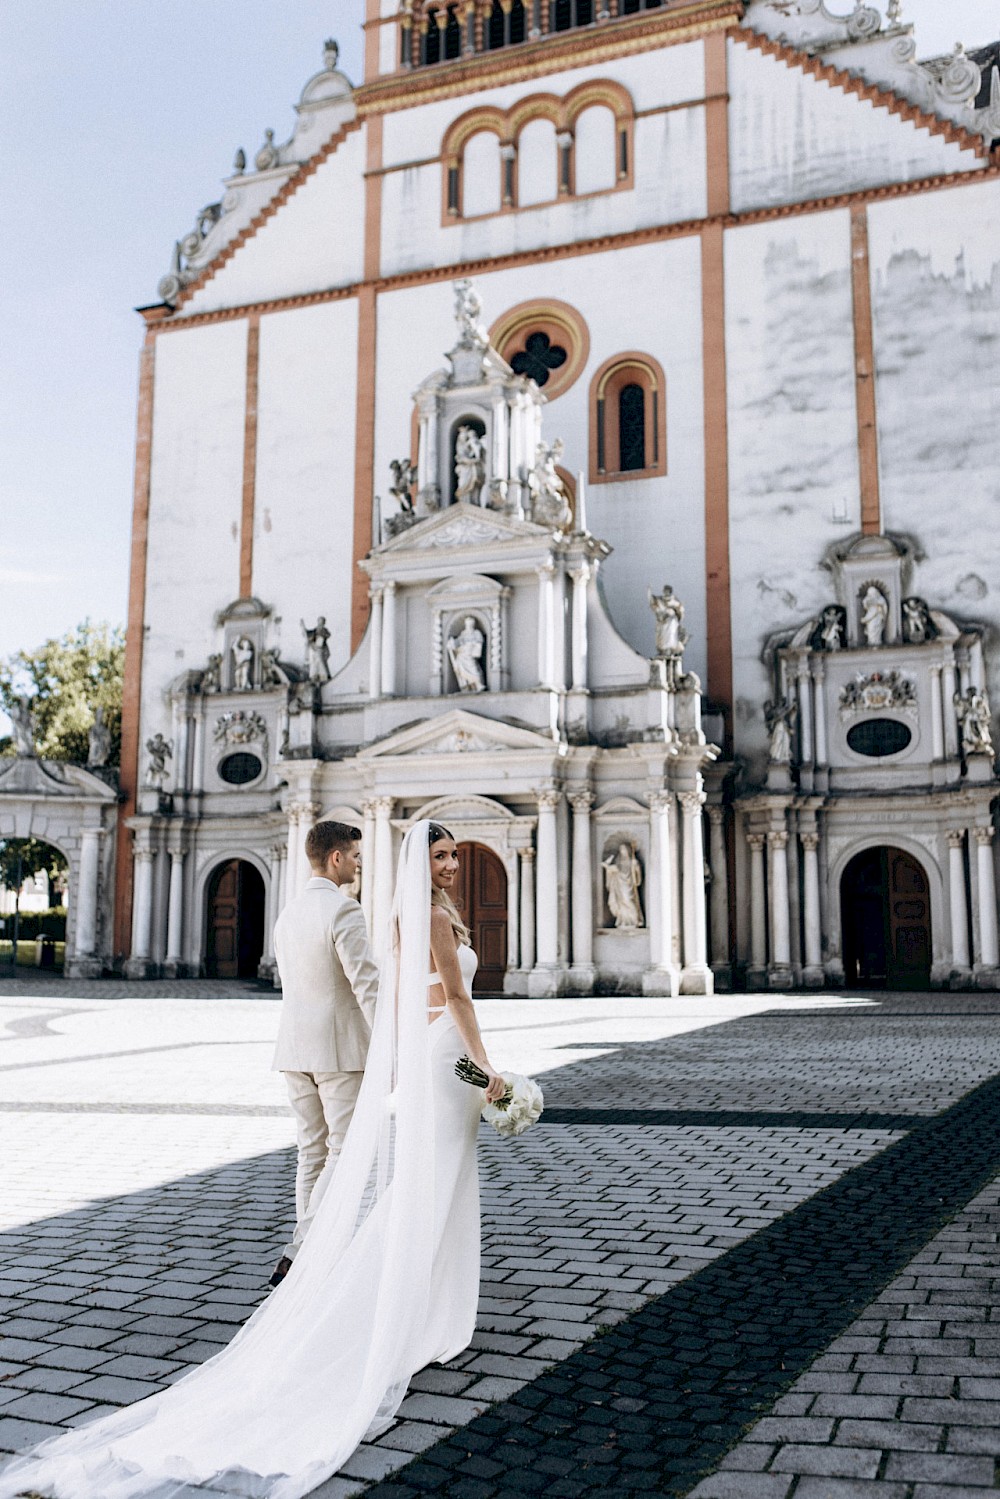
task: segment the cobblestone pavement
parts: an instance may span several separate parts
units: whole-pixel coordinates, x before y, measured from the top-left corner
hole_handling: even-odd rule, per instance
[[[1000,1002],[993,996],[928,995],[875,1001],[810,997],[694,1000],[485,1001],[481,1013],[498,1063],[541,1075],[548,1107],[544,1123],[515,1143],[483,1133],[484,1259],[479,1327],[473,1347],[450,1365],[418,1374],[393,1428],[317,1491],[315,1499],[381,1499],[668,1494],[714,1499],[956,1498],[994,1488],[1000,1437],[1000,1317],[998,1302]],[[278,1005],[263,987],[219,984],[65,984],[38,978],[0,984],[0,1112],[5,1146],[0,1165],[0,1451],[8,1452],[160,1388],[223,1344],[255,1305],[286,1230],[292,1191],[292,1131],[279,1080],[267,1070]]]

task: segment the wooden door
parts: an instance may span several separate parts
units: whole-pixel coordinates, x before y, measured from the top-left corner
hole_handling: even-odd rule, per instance
[[[223,978],[255,978],[263,950],[265,911],[265,893],[263,880],[258,870],[248,862],[233,859],[220,866],[213,874],[209,883],[206,947],[206,971],[208,976]]]
[[[463,917],[471,932],[473,946],[478,955],[479,965],[473,987],[476,992],[502,992],[507,965],[507,880],[505,868],[498,856],[485,846],[474,843],[461,843],[458,849],[460,865],[457,898]]]
[[[921,989],[929,987],[931,960],[931,915],[927,877],[917,861],[904,851],[886,846],[867,849],[848,864],[841,884],[845,971],[847,985],[880,989]]]
[[[889,848],[885,850],[886,857],[889,952],[889,987],[896,989],[924,989],[929,987],[931,962],[931,929],[929,891],[926,875],[915,859],[901,850]]]

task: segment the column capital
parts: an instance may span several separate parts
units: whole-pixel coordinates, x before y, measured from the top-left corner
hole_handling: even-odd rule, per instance
[[[763,834],[755,833],[747,834],[747,842],[750,849],[753,853],[758,853],[763,851],[765,843],[765,838]]]
[[[536,566],[535,570],[540,579],[553,576],[555,572],[555,560],[549,555],[544,561]]]
[[[563,793],[560,789],[553,787],[545,787],[537,789],[535,793],[539,810],[554,811],[562,799]]]
[[[928,669],[931,676],[940,676],[942,672],[943,668],[941,663],[932,663]]]
[[[386,819],[391,816],[396,804],[396,798],[391,796],[383,795],[372,799],[371,804],[374,810],[376,817]]]
[[[818,685],[822,684],[825,678],[825,664],[821,655],[814,659],[811,669],[811,675],[814,682]]]
[[[674,793],[665,789],[657,789],[649,793],[648,802],[651,812],[661,814],[669,810],[674,799]]]
[[[383,585],[380,583],[371,583],[369,590],[369,599],[373,602],[381,601],[383,593]]]
[[[595,801],[595,795],[592,790],[586,788],[568,792],[568,799],[576,816],[587,816]]]
[[[787,848],[789,837],[787,831],[776,831],[767,833],[767,838],[769,846],[775,849],[780,850]]]
[[[589,581],[591,574],[591,565],[589,561],[585,559],[580,561],[568,569],[568,574],[573,583],[577,585]]]
[[[710,823],[716,827],[722,827],[725,821],[725,807],[718,805],[709,805],[707,808],[707,813]]]
[[[529,846],[518,847],[517,852],[522,863],[527,864],[533,863],[535,859],[535,851],[533,847]]]
[[[699,791],[683,791],[676,794],[686,816],[693,817],[700,815],[705,799],[704,793]]]
[[[963,847],[965,836],[965,831],[953,830],[948,832],[946,836],[949,849],[955,850]]]
[[[992,845],[994,840],[994,830],[990,827],[978,827],[973,830],[977,844],[981,847],[988,847]]]
[[[363,800],[360,804],[360,808],[363,818],[370,817],[374,817],[376,806],[376,799],[370,797]]]
[[[293,800],[288,806],[287,810],[289,821],[295,823],[318,818],[321,808],[317,802]]]
[[[133,856],[134,860],[140,863],[151,863],[154,857],[154,852],[151,848],[143,846],[137,846],[133,848]]]
[[[802,846],[805,851],[813,853],[818,851],[820,840],[819,834],[815,832],[801,832],[800,837]]]

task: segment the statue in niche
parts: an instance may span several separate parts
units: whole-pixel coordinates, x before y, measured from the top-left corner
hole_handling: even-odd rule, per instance
[[[889,606],[885,596],[879,587],[873,583],[868,585],[861,602],[860,624],[865,637],[866,644],[870,647],[879,647],[884,644],[889,612]]]
[[[485,480],[485,438],[479,436],[470,426],[464,425],[458,428],[455,451],[456,502],[479,503],[480,494]]]
[[[313,682],[328,682],[331,677],[329,662],[329,644],[330,632],[326,625],[325,616],[319,616],[316,625],[310,629],[305,625],[304,620],[299,620],[306,640],[308,664],[308,681]]]
[[[201,679],[201,689],[203,693],[214,693],[221,690],[221,678],[222,658],[221,654],[210,654],[207,665]]]
[[[902,607],[904,641],[910,644],[922,644],[933,638],[935,632],[926,601],[916,597],[903,600]]]
[[[482,663],[486,638],[473,616],[467,614],[463,621],[463,628],[459,633],[450,637],[447,643],[447,650],[459,691],[466,692],[482,692],[487,688]]]
[[[16,756],[20,758],[34,758],[36,754],[34,741],[35,731],[35,716],[31,706],[31,697],[21,694],[5,708],[11,722]]]
[[[235,691],[250,691],[253,685],[253,668],[255,653],[253,643],[246,635],[242,635],[232,644],[231,653],[233,672],[233,687]]]
[[[655,625],[656,657],[668,658],[680,655],[688,635],[682,628],[684,606],[674,593],[671,585],[665,584],[660,594],[655,594],[652,589],[648,589],[648,602],[654,615]]]
[[[770,739],[769,748],[769,759],[772,764],[790,765],[792,757],[792,738],[797,715],[796,703],[787,701],[769,702],[765,705],[765,718]]]
[[[550,445],[542,442],[538,444],[534,466],[528,477],[532,519],[538,524],[549,526],[558,531],[567,530],[572,522],[572,511],[563,482],[555,467],[563,455],[564,445],[561,439],[557,439]]]
[[[619,843],[617,850],[602,861],[607,901],[616,929],[623,930],[636,930],[644,925],[639,893],[642,880],[642,872],[633,842],[624,840]]]
[[[830,652],[836,652],[843,649],[845,641],[845,624],[844,611],[836,604],[823,609],[819,630],[819,637],[822,648]]]
[[[146,749],[150,756],[149,764],[147,770],[147,783],[157,789],[161,789],[168,774],[166,760],[172,757],[172,741],[167,741],[160,732],[146,742]]]
[[[965,755],[994,755],[995,751],[992,735],[991,709],[986,689],[977,687],[970,687],[965,694],[955,693],[954,702],[962,730],[962,744]]]
[[[107,765],[111,750],[112,738],[111,731],[105,722],[103,705],[96,708],[94,721],[89,731],[87,768],[98,769]]]
[[[453,286],[455,297],[455,316],[459,331],[459,342],[464,347],[487,348],[489,343],[488,333],[481,321],[482,301],[471,280],[465,278],[454,281]]]

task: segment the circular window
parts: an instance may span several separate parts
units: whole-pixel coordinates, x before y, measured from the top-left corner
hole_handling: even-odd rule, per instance
[[[490,329],[490,342],[517,373],[532,377],[550,400],[560,395],[576,381],[585,366],[590,347],[588,328],[579,312],[568,304],[555,300],[538,300],[521,304],[501,316]]]
[[[847,733],[847,744],[853,752],[872,758],[880,758],[900,753],[908,747],[913,736],[907,725],[899,721],[886,719],[874,719],[857,724]]]
[[[247,752],[237,752],[226,757],[218,766],[218,773],[225,782],[232,785],[244,785],[254,780],[261,774],[263,767],[261,760],[255,755]]]

